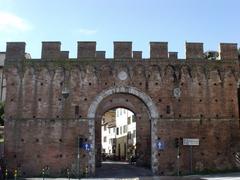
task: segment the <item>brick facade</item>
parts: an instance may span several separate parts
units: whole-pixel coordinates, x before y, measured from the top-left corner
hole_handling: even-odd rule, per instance
[[[101,131],[101,118],[104,113],[112,108],[123,107],[131,110],[136,114],[137,130],[137,153],[139,154],[138,165],[150,167],[155,174],[177,174],[177,149],[174,145],[175,138],[199,138],[201,144],[193,148],[193,171],[236,169],[239,165],[237,157],[240,151],[238,90],[239,66],[237,52],[237,44],[221,43],[220,48],[220,60],[208,60],[204,58],[202,43],[186,43],[186,59],[182,60],[178,59],[176,52],[168,52],[168,44],[164,42],[150,42],[150,59],[142,59],[142,51],[132,51],[132,42],[114,42],[114,59],[105,59],[105,51],[96,51],[96,42],[78,42],[78,51],[77,59],[68,59],[68,51],[61,51],[61,42],[43,42],[41,59],[24,59],[25,43],[7,43],[6,62],[5,70],[7,81],[7,89],[5,115],[5,155],[9,171],[18,168],[27,176],[40,175],[43,167],[49,167],[50,175],[66,175],[66,169],[76,170],[77,164],[77,136],[81,137],[88,143],[92,144],[92,149],[88,151],[80,150],[80,168],[82,173],[88,168],[89,173],[94,174],[96,166],[100,165]],[[179,167],[182,173],[189,173],[189,147],[183,146],[181,142],[180,149]],[[155,144],[158,139],[164,141],[166,148],[162,151],[158,151]],[[69,92],[68,96],[63,96],[64,92]],[[180,93],[174,93],[177,87]]]

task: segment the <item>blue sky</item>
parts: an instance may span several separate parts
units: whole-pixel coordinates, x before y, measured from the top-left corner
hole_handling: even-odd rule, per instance
[[[220,42],[231,42],[240,43],[240,15],[239,10],[240,4],[240,0],[117,0],[43,0],[39,1],[35,0],[0,0],[0,51],[5,51],[7,41],[25,41],[27,44],[27,52],[30,52],[33,58],[39,58],[41,53],[41,41],[62,41],[62,50],[70,50],[70,57],[76,57],[77,45],[77,41],[83,41],[90,40],[97,41],[97,50],[106,50],[108,58],[113,56],[113,41],[133,41],[133,50],[142,50],[144,58],[149,56],[149,41],[169,41],[169,51],[178,51],[180,57],[184,58],[184,49],[185,41],[194,42],[204,42],[204,50],[218,50]]]

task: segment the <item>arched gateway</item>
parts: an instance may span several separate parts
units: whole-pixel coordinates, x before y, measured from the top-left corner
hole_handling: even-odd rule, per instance
[[[220,48],[220,58],[215,57],[216,53],[203,54],[203,43],[186,43],[186,59],[178,59],[177,53],[168,52],[168,44],[164,42],[150,42],[150,58],[143,59],[141,51],[132,51],[132,42],[114,42],[114,58],[105,58],[105,51],[96,51],[96,42],[78,42],[78,51],[76,59],[68,58],[68,51],[61,51],[61,42],[42,42],[42,59],[26,59],[25,43],[21,42],[7,43],[5,70],[7,92],[5,106],[4,158],[10,173],[17,169],[22,172],[23,176],[37,176],[42,173],[43,168],[51,176],[67,176],[68,171],[74,174],[95,174],[95,167],[100,161],[100,120],[104,113],[111,109],[120,107],[129,109],[136,114],[137,146],[138,159],[137,164],[150,167],[155,174],[166,175],[183,174],[208,170],[215,171],[239,168],[240,135],[239,126],[239,96],[238,92],[239,64],[237,44],[221,43]]]
[[[112,102],[109,108],[102,111],[105,112],[113,107],[124,107],[132,110],[136,112],[134,107],[128,106],[128,103],[124,102],[124,103],[119,102],[122,101],[120,99],[126,99],[129,101],[128,95],[132,95],[140,99],[143,104],[147,107],[148,113],[150,119],[151,129],[151,147],[145,147],[151,149],[151,168],[154,173],[156,172],[158,166],[157,163],[157,157],[156,159],[157,152],[155,144],[156,138],[157,140],[156,131],[156,122],[159,118],[159,114],[156,106],[152,100],[148,95],[134,87],[124,86],[118,86],[120,87],[115,87],[105,90],[97,95],[93,102],[91,104],[88,111],[88,119],[92,119],[93,120],[89,122],[93,128],[90,138],[91,139],[92,139],[93,148],[95,149],[95,124],[94,120],[95,120],[99,117],[96,117],[97,113],[97,109],[100,108],[99,106],[104,99],[113,95],[117,96],[123,94],[123,98],[122,96],[119,100],[118,97],[112,97],[111,100],[115,98],[117,102]],[[91,161],[92,169],[95,169],[95,151],[92,151],[91,157],[92,157]],[[139,103],[138,106],[139,108]]]

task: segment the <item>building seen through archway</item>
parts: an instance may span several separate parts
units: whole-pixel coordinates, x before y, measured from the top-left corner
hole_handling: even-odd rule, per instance
[[[105,113],[102,119],[102,128],[101,126],[102,134],[102,161],[111,160],[118,161],[122,161],[135,162],[136,156],[136,121],[134,113],[126,109],[122,108],[118,108],[109,111]]]

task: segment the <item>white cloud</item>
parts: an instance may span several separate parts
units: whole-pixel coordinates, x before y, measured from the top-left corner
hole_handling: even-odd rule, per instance
[[[84,35],[92,35],[97,33],[97,30],[92,29],[88,29],[82,28],[78,30],[78,32]]]
[[[25,20],[9,12],[6,12],[0,11],[0,31],[3,32],[24,32],[32,29],[31,25]]]

